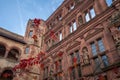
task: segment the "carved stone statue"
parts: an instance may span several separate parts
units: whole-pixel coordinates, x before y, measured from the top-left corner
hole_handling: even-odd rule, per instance
[[[83,56],[83,60],[84,64],[89,64],[90,63],[89,59],[88,50],[85,46],[82,50],[83,54],[82,58]]]

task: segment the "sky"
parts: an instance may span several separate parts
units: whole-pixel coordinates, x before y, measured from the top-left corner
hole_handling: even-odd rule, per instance
[[[29,19],[39,18],[45,20],[49,17],[64,0],[0,0],[0,27],[1,27],[10,31],[24,36],[24,35],[26,28],[27,23]]]

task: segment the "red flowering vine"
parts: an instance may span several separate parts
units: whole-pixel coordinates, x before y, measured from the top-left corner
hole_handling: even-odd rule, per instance
[[[37,26],[38,27],[40,23],[41,20],[40,19],[36,19],[35,17],[34,22],[35,26]]]

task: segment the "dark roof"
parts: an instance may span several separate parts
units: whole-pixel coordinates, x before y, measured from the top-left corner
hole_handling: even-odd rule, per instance
[[[15,33],[9,31],[0,27],[0,36],[3,36],[4,37],[12,40],[23,44],[26,44],[24,40],[24,37]]]

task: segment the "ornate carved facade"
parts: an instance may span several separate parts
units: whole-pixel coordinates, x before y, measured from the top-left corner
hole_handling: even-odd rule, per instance
[[[45,21],[41,20],[40,25],[39,24],[37,28],[34,24],[34,20],[29,20],[28,23],[26,30],[25,37],[26,44],[24,48],[25,52],[21,55],[21,59],[25,59],[29,58],[34,57],[41,51],[45,52],[45,57],[41,57],[42,59],[43,60],[39,63],[43,65],[42,66],[36,65],[34,65],[28,69],[30,71],[23,72],[25,77],[23,78],[26,80],[32,80],[30,79],[37,80],[119,80],[120,78],[120,24],[120,0],[64,0],[63,2],[51,16]],[[3,48],[3,52],[5,52],[4,47],[1,48]]]

